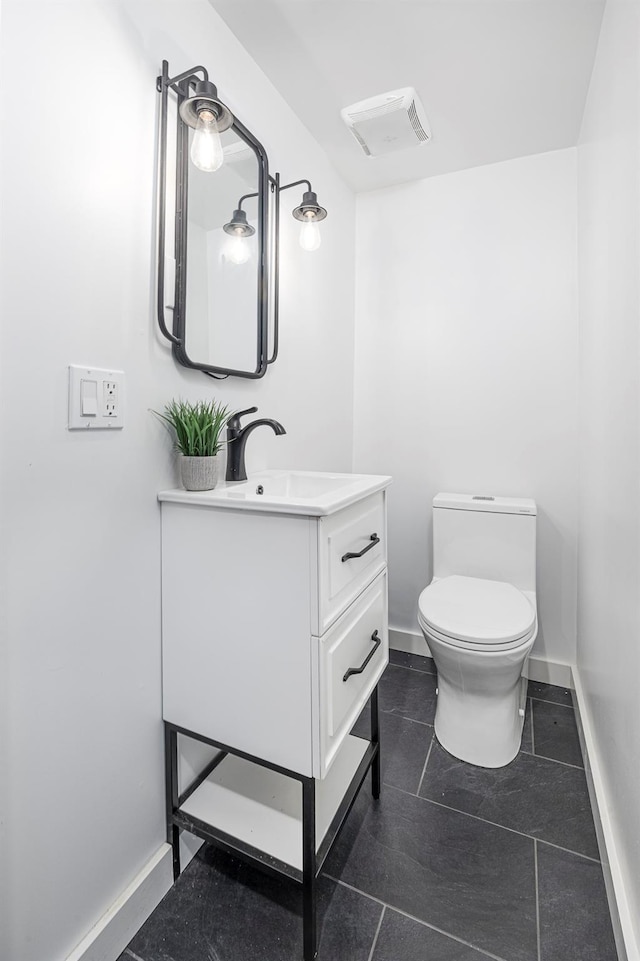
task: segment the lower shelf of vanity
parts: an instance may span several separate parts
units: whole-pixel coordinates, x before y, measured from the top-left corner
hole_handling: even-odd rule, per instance
[[[303,864],[302,799],[302,785],[300,781],[235,755],[227,754],[173,815],[174,824],[227,850],[260,863],[264,867],[301,881]],[[348,734],[325,779],[315,781],[316,839],[316,872],[318,872],[355,798],[376,753],[377,745],[356,736]]]

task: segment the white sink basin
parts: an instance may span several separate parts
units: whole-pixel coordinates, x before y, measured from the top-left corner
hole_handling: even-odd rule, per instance
[[[231,509],[320,516],[335,512],[369,494],[385,488],[391,483],[391,477],[384,475],[350,474],[278,470],[267,470],[250,476],[247,481],[224,484],[211,491],[193,492],[182,490],[163,491],[159,495],[159,500],[222,507]]]
[[[315,498],[336,492],[345,487],[354,483],[354,475],[341,475],[306,472],[282,471],[284,472],[266,472],[256,476],[245,482],[234,484],[233,489],[229,491],[230,495],[237,496],[258,495],[258,486],[262,486],[263,490],[259,496],[269,497],[274,496],[296,499]]]

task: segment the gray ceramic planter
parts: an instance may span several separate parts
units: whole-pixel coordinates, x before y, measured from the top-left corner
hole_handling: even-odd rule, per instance
[[[194,491],[212,490],[216,487],[218,475],[218,465],[217,456],[199,457],[180,455],[180,470],[183,487],[187,490]]]

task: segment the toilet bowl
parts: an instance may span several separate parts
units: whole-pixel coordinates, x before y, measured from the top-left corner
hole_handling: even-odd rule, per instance
[[[421,592],[418,603],[418,621],[434,660],[438,675],[438,692],[434,732],[443,747],[455,757],[475,765],[492,768],[508,764],[519,752],[525,710],[527,681],[522,674],[537,634],[538,625],[535,586],[535,506],[534,501],[461,495],[441,494],[434,499],[434,580]]]

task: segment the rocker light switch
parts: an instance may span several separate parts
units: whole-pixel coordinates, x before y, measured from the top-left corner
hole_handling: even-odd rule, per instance
[[[97,386],[97,381],[82,379],[80,388],[81,410],[82,417],[96,417],[98,413]]]
[[[119,370],[89,368],[69,365],[69,395],[68,428],[74,430],[122,429],[124,425],[124,372]]]

